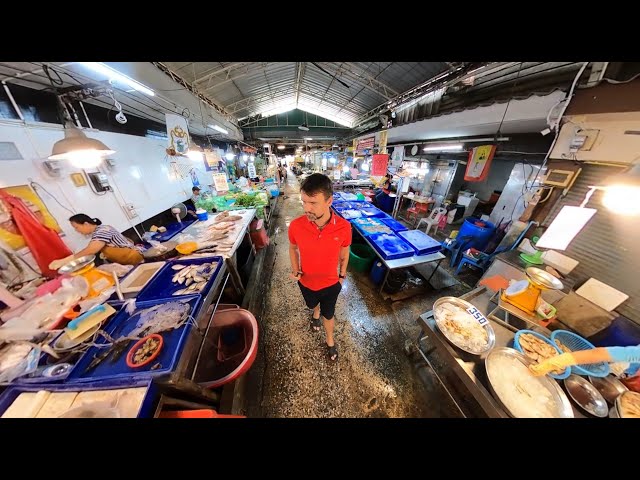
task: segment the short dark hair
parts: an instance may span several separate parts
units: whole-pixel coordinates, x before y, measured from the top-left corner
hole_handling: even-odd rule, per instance
[[[301,191],[310,196],[313,196],[322,192],[327,200],[333,195],[333,191],[331,179],[327,176],[319,173],[312,174],[303,181],[301,187]]]
[[[202,190],[199,187],[195,186],[193,187],[192,188],[192,192],[198,191]]]

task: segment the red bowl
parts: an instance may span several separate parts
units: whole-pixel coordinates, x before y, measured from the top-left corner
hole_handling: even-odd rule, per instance
[[[141,339],[137,342],[134,345],[129,351],[126,358],[126,364],[131,368],[138,368],[146,365],[153,361],[159,354],[162,349],[163,345],[163,337],[158,334],[151,334]],[[135,354],[137,350],[141,348],[145,342],[150,339],[155,339],[159,341],[159,344],[156,348],[152,355],[142,362],[140,363],[134,363],[133,360]]]

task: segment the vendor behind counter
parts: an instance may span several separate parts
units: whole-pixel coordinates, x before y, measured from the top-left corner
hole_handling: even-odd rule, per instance
[[[117,263],[124,265],[136,265],[144,261],[141,248],[134,245],[132,241],[125,237],[113,227],[108,225],[102,225],[102,222],[97,218],[92,218],[85,214],[77,214],[69,218],[71,225],[77,232],[90,237],[90,242],[85,248],[74,254],[66,258],[51,262],[50,268],[56,270],[73,259],[88,255],[99,255],[110,262]]]

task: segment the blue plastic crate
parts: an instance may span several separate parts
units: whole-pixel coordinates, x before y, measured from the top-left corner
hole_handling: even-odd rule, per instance
[[[552,340],[537,332],[530,330],[519,330],[515,335],[513,341],[514,348],[526,356],[526,354],[520,344],[519,339],[522,334],[530,334],[550,345],[555,349],[558,354],[561,354],[562,352]],[[563,372],[559,374],[555,374],[549,373],[551,377],[559,380],[567,378],[572,374],[571,367],[567,367]]]
[[[369,206],[366,206],[360,209],[360,212],[364,215],[362,216],[373,217],[385,217],[386,215],[384,212],[380,210],[376,207],[369,204],[366,204]]]
[[[382,217],[381,220],[383,223],[390,227],[393,232],[400,232],[408,230],[408,227],[399,222],[385,214],[385,217]]]
[[[163,233],[156,233],[152,238],[156,241],[160,242],[164,242],[169,240],[184,230],[197,220],[193,219],[184,218],[180,223],[176,222],[170,223],[164,227],[168,230]]]
[[[172,269],[172,266],[177,264],[182,265],[200,265],[217,261],[218,263],[213,273],[205,286],[201,291],[201,293],[207,292],[214,282],[223,264],[223,258],[219,256],[213,256],[211,257],[204,257],[196,259],[176,260],[168,261],[166,265],[161,269],[156,274],[152,279],[139,293],[137,299],[140,301],[146,301],[167,298],[180,298],[183,296],[177,296],[173,297],[173,293],[177,291],[186,288],[184,284],[172,283],[172,277],[178,272]],[[194,292],[185,296],[198,294]]]
[[[441,243],[429,236],[421,230],[407,230],[396,233],[400,237],[413,247],[418,255],[426,255],[438,252],[440,251],[442,247]]]
[[[595,348],[595,346],[584,338],[572,332],[565,330],[557,330],[551,333],[551,340],[557,340],[560,342],[572,351],[586,350]],[[610,372],[609,364],[604,362],[598,362],[600,363],[591,364],[575,365],[571,367],[573,372],[580,375],[598,377],[606,377]]]
[[[37,392],[43,390],[53,392],[62,392],[85,391],[108,390],[142,387],[147,387],[147,392],[139,410],[137,418],[148,418],[153,417],[158,396],[158,389],[152,382],[152,378],[140,378],[136,379],[131,379],[108,381],[94,382],[83,384],[64,384],[30,385],[27,384],[10,386],[0,394],[0,416],[4,414],[14,401],[21,393],[28,392]]]
[[[389,260],[410,257],[415,255],[415,251],[412,247],[399,237],[394,234],[374,234],[367,237],[373,246],[385,260]]]
[[[112,379],[141,377],[158,376],[166,374],[174,370],[192,326],[191,322],[187,322],[177,329],[160,333],[164,342],[160,353],[156,359],[143,367],[133,369],[126,365],[126,355],[135,342],[131,341],[119,358],[113,363],[110,355],[90,371],[85,372],[86,368],[90,365],[96,355],[104,351],[105,347],[99,348],[95,346],[90,347],[74,366],[66,380],[67,383],[73,383]],[[190,315],[194,320],[198,316],[201,296],[192,296],[190,297],[176,297],[146,302],[136,302],[136,309],[131,316],[123,309],[116,315],[104,330],[116,340],[121,337],[127,335],[134,329],[139,318],[138,313],[147,308],[173,301],[187,301],[191,307]],[[101,345],[106,343],[105,337],[99,337],[95,344]],[[159,368],[152,370],[152,366],[160,364]]]

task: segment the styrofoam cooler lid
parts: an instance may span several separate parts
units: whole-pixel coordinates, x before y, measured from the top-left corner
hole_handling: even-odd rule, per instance
[[[509,297],[517,295],[522,293],[527,290],[529,284],[529,280],[521,280],[511,284],[505,291],[505,295]]]

